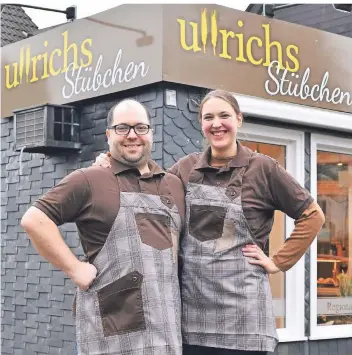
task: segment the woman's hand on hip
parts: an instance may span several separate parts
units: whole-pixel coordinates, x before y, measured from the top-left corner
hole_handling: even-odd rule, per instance
[[[280,270],[268,256],[266,256],[264,252],[255,244],[250,244],[242,248],[243,255],[248,258],[249,263],[262,266],[266,271],[267,273],[272,274],[278,273]]]

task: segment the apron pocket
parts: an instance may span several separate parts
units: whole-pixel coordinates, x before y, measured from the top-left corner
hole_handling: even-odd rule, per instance
[[[171,248],[173,246],[172,239],[170,224],[170,217],[167,215],[156,214],[150,213],[136,213],[135,216],[137,226],[141,239],[143,243],[152,247],[159,250],[163,250]]]
[[[97,291],[104,336],[107,337],[116,335],[122,333],[136,331],[145,329],[145,323],[141,287],[143,279],[143,275],[136,271],[134,271],[117,280]]]
[[[226,207],[207,205],[190,205],[190,220],[189,224],[190,232],[196,239],[202,242],[211,240],[215,240],[221,238],[223,231],[224,224],[226,213]]]

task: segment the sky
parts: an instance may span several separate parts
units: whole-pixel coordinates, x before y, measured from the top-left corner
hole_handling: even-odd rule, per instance
[[[123,4],[144,3],[168,3],[168,1],[134,1],[126,0],[124,1],[112,0],[39,0],[3,1],[1,0],[2,3],[18,3],[35,6],[64,10],[68,7],[74,5],[77,7],[77,17],[78,19],[93,15],[95,14]],[[34,9],[24,9],[31,18],[32,20],[40,29],[66,22],[66,15],[58,13],[51,12]],[[190,1],[185,0],[183,1],[172,1],[172,3],[211,3],[221,5],[225,5],[232,8],[244,11],[251,2],[241,0],[233,1],[227,0],[229,1]]]

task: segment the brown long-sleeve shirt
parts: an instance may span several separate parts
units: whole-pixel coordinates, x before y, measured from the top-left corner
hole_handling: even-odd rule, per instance
[[[288,237],[281,249],[272,257],[272,259],[276,266],[282,271],[286,271],[290,269],[303,255],[313,241],[316,235],[317,235],[325,221],[324,215],[320,207],[314,200],[312,203],[295,222],[295,227],[289,239]]]
[[[244,214],[257,244],[263,248],[271,231],[274,220],[274,210],[280,210],[295,220],[295,228],[291,235],[285,242],[280,250],[271,258],[280,270],[285,271],[289,269],[301,258],[316,236],[324,222],[324,216],[320,208],[308,191],[303,187],[275,160],[267,156],[253,152],[248,148],[242,146],[238,141],[238,149],[235,157],[222,167],[216,166],[210,166],[209,162],[211,153],[209,148],[203,153],[194,153],[182,158],[170,168],[169,172],[179,177],[186,187],[193,167],[203,174],[203,184],[225,187],[229,182],[233,169],[239,169],[247,165],[247,169],[244,174],[242,184],[242,204]]]

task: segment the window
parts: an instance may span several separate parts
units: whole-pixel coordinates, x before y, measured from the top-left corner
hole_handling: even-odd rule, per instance
[[[78,116],[73,109],[69,108],[57,107],[53,107],[54,111],[54,140],[60,141],[77,142],[79,141],[79,127]]]
[[[352,195],[352,144],[351,140],[313,135],[312,142],[312,184],[316,198],[325,215],[325,223],[322,228],[313,247],[312,264],[312,297],[311,312],[312,338],[324,338],[352,336]],[[330,141],[335,143],[326,143]]]

